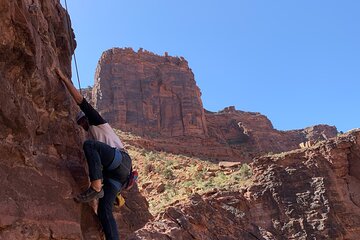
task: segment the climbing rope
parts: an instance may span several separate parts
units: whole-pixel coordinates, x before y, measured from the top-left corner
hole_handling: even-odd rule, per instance
[[[67,0],[65,0],[65,6],[67,14],[66,19],[68,30],[70,42],[70,46],[72,50],[73,49],[72,38],[71,34],[70,36],[71,31],[70,22],[70,15],[68,11],[67,2]],[[79,76],[77,62],[76,58],[75,49],[74,50],[74,54],[73,54],[75,66],[77,77],[79,88],[80,94],[82,94],[81,91],[80,79]]]

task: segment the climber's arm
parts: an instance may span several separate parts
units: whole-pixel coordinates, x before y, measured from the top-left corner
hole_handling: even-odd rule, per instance
[[[62,71],[58,68],[55,68],[56,73],[57,73],[60,78],[64,83],[66,87],[76,102],[77,104],[81,104],[84,98],[80,93],[74,86],[70,80],[70,79],[66,77]]]

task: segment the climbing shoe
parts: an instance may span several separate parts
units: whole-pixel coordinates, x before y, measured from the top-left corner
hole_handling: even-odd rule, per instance
[[[74,199],[76,202],[80,202],[84,203],[89,202],[96,199],[102,198],[104,196],[104,192],[102,188],[100,192],[98,192],[94,189],[91,187],[90,186],[87,190],[81,193],[74,198]]]

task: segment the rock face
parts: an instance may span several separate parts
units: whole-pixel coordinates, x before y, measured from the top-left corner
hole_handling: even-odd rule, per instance
[[[71,198],[88,185],[86,166],[81,146],[84,136],[73,120],[78,108],[52,70],[54,66],[59,66],[69,77],[71,57],[75,44],[72,32],[68,32],[65,12],[58,1],[0,0],[0,27],[2,34],[0,45],[0,142],[0,180],[2,184],[0,191],[0,239],[101,239],[98,222],[90,206],[77,204]],[[360,155],[359,136],[357,132],[345,137],[276,157],[259,158],[254,164],[254,184],[244,191],[215,193],[202,196],[195,196],[189,203],[174,205],[156,219],[142,228],[151,217],[146,200],[139,193],[137,187],[124,195],[127,204],[115,213],[122,239],[141,227],[131,238],[160,239],[214,239],[219,238],[248,239],[253,236],[271,239],[305,238],[354,239],[359,235],[359,159]],[[240,112],[230,108],[216,114],[206,113],[202,107],[199,90],[185,60],[181,58],[161,57],[142,51],[136,54],[131,50],[113,50],[104,53],[97,75],[97,81],[93,92],[96,97],[94,102],[109,121],[119,128],[147,135],[153,134],[159,137],[154,147],[172,148],[197,155],[204,151],[213,151],[204,156],[239,158],[239,151],[246,148],[245,144],[269,151],[260,141],[267,141],[267,131],[274,131],[269,121],[260,115],[247,113],[248,121]],[[278,142],[282,135],[293,134],[295,141],[287,144],[292,148],[300,141],[318,140],[334,133],[330,127],[318,126],[313,129],[307,129],[288,133],[274,132],[271,138]],[[282,143],[273,150],[283,149]],[[111,76],[115,76],[118,82],[112,82]],[[111,93],[111,89],[122,89]],[[187,143],[193,140],[193,146]]]
[[[75,43],[72,32],[69,33],[66,23],[66,14],[59,1],[32,1],[22,0],[16,1],[0,0],[0,27],[1,31],[0,52],[0,81],[1,85],[0,96],[0,180],[2,184],[0,191],[0,239],[101,239],[93,211],[86,205],[76,204],[71,198],[83,188],[87,187],[88,181],[82,149],[83,136],[73,120],[77,110],[75,103],[54,74],[53,66],[58,66],[69,76],[71,72],[71,57]],[[138,220],[136,224],[127,222],[120,226],[121,230],[140,228],[151,216],[147,211],[145,199],[135,192],[137,206],[132,206],[127,214]],[[137,213],[133,212],[139,208],[143,208]],[[118,213],[120,221],[123,216]]]
[[[156,218],[134,234],[129,239],[250,239],[341,239],[358,240],[360,231],[360,130],[319,144],[313,147],[257,159],[253,164],[253,181],[252,185],[239,191],[223,191],[211,192],[202,196],[196,195],[186,202],[174,204]]]
[[[297,149],[304,145],[310,146],[319,141],[328,139],[337,135],[337,131],[336,127],[324,125],[319,125],[299,130],[285,131],[279,131],[273,128],[272,124],[267,117],[258,113],[245,112],[236,110],[232,107],[216,113],[205,111],[208,134],[203,136],[183,136],[167,138],[161,137],[151,138],[141,137],[127,142],[132,145],[152,150],[171,152],[177,154],[184,154],[203,158],[208,160],[217,161],[249,162],[255,157],[268,153],[277,153]]]
[[[128,236],[144,226],[149,220],[153,218],[149,211],[149,207],[148,203],[144,197],[140,194],[137,186],[134,186],[131,190],[127,192],[124,191],[120,194],[125,198],[126,202],[124,206],[119,209],[115,209],[114,214],[118,227],[119,235],[120,235],[120,239],[124,239]]]
[[[298,149],[300,143],[311,141],[312,143],[334,137],[337,135],[337,131],[336,127],[324,125],[318,125],[304,129],[288,131],[281,131],[274,129],[270,120],[265,116],[258,113],[239,111],[233,107],[229,107],[217,113],[206,112],[206,117],[209,135],[226,146],[230,147],[235,154],[235,156],[239,156],[243,159],[248,159],[268,153],[277,153],[291,150]]]
[[[174,137],[175,136],[202,135],[206,134],[206,127],[204,111],[202,107],[202,102],[200,97],[201,93],[194,80],[194,76],[185,59],[181,58],[166,56],[162,57],[149,52],[140,50],[136,53],[130,48],[124,49],[114,48],[103,53],[99,61],[95,76],[95,82],[93,92],[93,99],[95,106],[101,113],[114,127],[126,131],[130,131],[141,135],[162,136]]]
[[[77,181],[84,182],[85,170],[81,161],[81,139],[78,135],[78,130],[72,120],[74,104],[66,94],[58,79],[54,76],[50,69],[52,64],[59,64],[68,74],[70,70],[71,56],[73,50],[70,45],[69,33],[64,22],[66,16],[64,11],[58,2],[54,1],[36,1],[32,4],[28,1],[12,1],[0,0],[1,16],[0,27],[2,31],[2,37],[0,49],[0,75],[1,87],[0,102],[1,106],[0,115],[0,147],[1,157],[0,178],[3,185],[0,190],[1,199],[0,218],[0,239],[26,239],[53,238],[81,239],[81,223],[80,218],[82,211],[71,199],[72,192],[79,190]]]
[[[249,162],[254,157],[269,152],[281,152],[299,148],[299,143],[313,142],[337,136],[337,128],[324,125],[293,131],[279,131],[274,129],[269,119],[259,113],[254,113],[238,111],[233,107],[228,107],[216,114],[203,109],[200,91],[195,82],[193,73],[184,58],[171,57],[167,55],[159,56],[141,49],[137,53],[129,48],[122,49],[115,48],[104,52],[98,64],[95,79],[95,83],[91,93],[87,89],[87,96],[92,95],[92,101],[105,118],[116,128],[143,136],[142,140],[132,142],[132,144],[154,150],[167,151],[179,154],[186,154],[221,161],[242,161]]]

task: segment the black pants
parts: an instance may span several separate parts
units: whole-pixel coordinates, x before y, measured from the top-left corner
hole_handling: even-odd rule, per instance
[[[104,192],[104,198],[99,199],[98,216],[103,228],[107,240],[118,240],[119,238],[116,221],[115,220],[112,212],[115,199],[117,194],[121,189],[123,184],[125,183],[131,167],[131,159],[126,153],[117,154],[120,158],[119,163],[117,168],[110,171],[105,171],[109,166],[113,166],[115,151],[120,151],[104,143],[97,141],[88,140],[84,142],[83,147],[87,161],[89,170],[89,176],[91,181],[102,179],[104,184],[103,188]]]
[[[99,179],[103,179],[103,170],[111,164],[114,158],[115,154],[115,149],[108,145],[98,141],[88,140],[84,142],[83,147],[87,161],[88,164],[90,181],[99,180]]]

